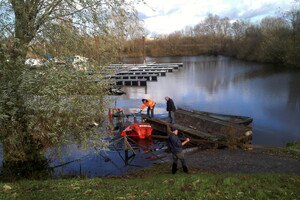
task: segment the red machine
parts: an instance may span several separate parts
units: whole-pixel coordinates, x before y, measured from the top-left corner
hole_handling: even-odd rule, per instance
[[[150,137],[148,136],[151,136],[153,130],[150,124],[148,123],[136,123],[128,126],[124,129],[121,135],[121,136],[128,135],[133,137],[133,139],[146,139]]]
[[[113,121],[113,117],[121,117],[121,113],[124,111],[120,108],[109,108],[108,115],[109,122],[112,123]]]

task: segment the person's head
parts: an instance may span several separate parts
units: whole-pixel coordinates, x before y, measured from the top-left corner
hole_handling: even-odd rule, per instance
[[[172,133],[176,134],[177,136],[178,132],[178,129],[173,127],[174,128],[171,128]]]
[[[144,103],[148,102],[148,100],[146,99],[142,99],[143,104]]]
[[[167,101],[171,98],[167,96],[165,98],[166,102]]]

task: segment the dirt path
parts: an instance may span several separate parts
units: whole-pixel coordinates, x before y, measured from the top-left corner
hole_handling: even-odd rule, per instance
[[[253,151],[248,151],[236,150],[232,151],[228,150],[209,150],[205,151],[188,152],[185,155],[188,167],[211,172],[216,173],[277,173],[296,174],[300,174],[300,160],[295,159],[286,157],[270,155],[265,154]],[[168,162],[172,162],[170,158]]]

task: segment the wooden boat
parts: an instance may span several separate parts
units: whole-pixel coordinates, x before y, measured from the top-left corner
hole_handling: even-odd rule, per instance
[[[215,113],[202,111],[192,110],[189,112],[193,112],[193,113],[206,116],[229,122],[242,125],[249,125],[253,122],[253,118],[245,116],[232,115],[224,114]],[[179,108],[177,109],[182,110],[184,110],[185,109]]]
[[[167,120],[155,118],[150,118],[147,116],[143,116],[143,118],[146,122],[150,123],[153,129],[163,133],[168,133],[170,126],[177,128],[181,134],[185,135],[189,137],[198,138],[213,141],[226,141],[248,143],[252,138],[252,128],[244,124],[250,124],[253,120],[252,118],[248,119],[249,117],[238,116],[218,114],[214,113],[214,115],[207,113],[199,111],[178,109],[175,113],[176,124],[168,124]],[[219,119],[221,115],[224,118]],[[235,118],[237,120],[232,120]]]

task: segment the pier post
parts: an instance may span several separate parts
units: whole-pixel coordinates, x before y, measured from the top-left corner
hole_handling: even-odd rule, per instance
[[[136,153],[133,149],[129,143],[126,134],[124,137],[124,142],[125,158],[125,165],[128,165],[128,161],[134,156],[136,155]],[[130,157],[128,152],[130,149],[133,153]]]
[[[145,36],[142,37],[143,47],[143,54],[144,64],[146,64],[146,58],[145,51],[146,53],[145,48]]]
[[[125,165],[128,165],[128,159],[129,161],[128,154],[128,147],[127,143],[128,145],[127,137],[125,134],[124,139],[124,143],[125,157]]]

